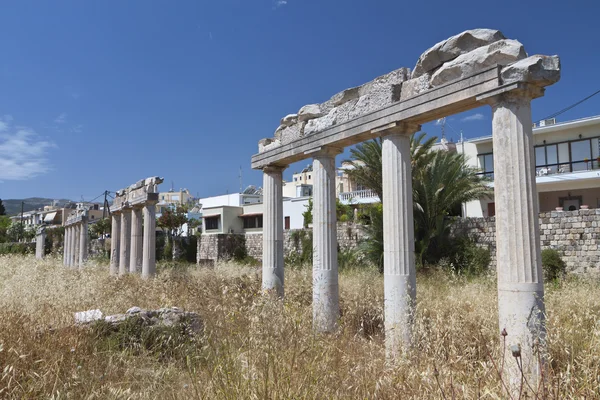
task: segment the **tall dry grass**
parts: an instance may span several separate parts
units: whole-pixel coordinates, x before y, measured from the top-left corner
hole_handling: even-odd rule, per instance
[[[0,260],[0,398],[145,399],[291,399],[358,398],[362,399],[421,398],[508,398],[496,371],[501,348],[497,325],[496,292],[494,278],[463,279],[439,272],[419,276],[415,351],[393,366],[384,362],[382,326],[383,279],[375,270],[345,270],[340,277],[341,309],[340,329],[336,335],[315,335],[311,328],[311,269],[290,270],[286,272],[286,300],[282,302],[260,296],[260,270],[227,264],[208,270],[178,268],[160,270],[156,279],[145,281],[136,276],[115,279],[108,276],[106,265],[92,265],[81,271],[66,270],[59,260],[4,256]],[[575,279],[547,288],[549,361],[544,396],[548,398],[600,398],[600,285],[596,282]],[[155,352],[107,349],[91,332],[72,327],[74,312],[98,307],[105,313],[120,313],[134,305],[146,308],[176,306],[200,313],[205,323],[205,336],[172,357],[165,358]]]

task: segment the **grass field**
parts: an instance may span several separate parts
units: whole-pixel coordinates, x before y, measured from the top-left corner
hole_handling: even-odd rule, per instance
[[[156,279],[144,281],[135,275],[117,279],[108,276],[108,265],[91,265],[80,272],[66,269],[58,259],[36,260],[32,257],[0,256],[0,398],[109,399],[298,399],[353,398],[366,399],[421,398],[507,398],[495,365],[499,363],[500,341],[497,324],[495,278],[485,277],[470,280],[438,272],[419,274],[415,350],[396,365],[385,364],[382,329],[383,277],[371,269],[346,270],[340,275],[341,309],[340,330],[335,335],[315,335],[311,328],[311,269],[286,270],[286,297],[284,303],[260,295],[260,269],[229,265],[220,266],[212,270],[181,267],[161,268]],[[548,340],[550,360],[547,366],[544,398],[600,398],[600,283],[591,280],[573,279],[547,286]],[[132,306],[151,308],[175,306],[200,313],[205,323],[205,336],[188,343],[166,341],[157,348],[116,348],[85,329],[73,327],[73,312],[98,308],[106,314],[122,313]]]

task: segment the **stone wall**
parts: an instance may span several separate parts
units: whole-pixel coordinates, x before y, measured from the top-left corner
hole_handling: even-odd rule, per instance
[[[580,273],[591,273],[600,274],[600,208],[590,210],[544,212],[539,215],[541,248],[554,248],[561,254],[569,272]],[[454,230],[455,234],[464,233],[481,245],[489,247],[492,253],[492,267],[496,267],[495,252],[495,217],[489,218],[470,218],[457,221]]]
[[[246,249],[248,255],[258,260],[262,260],[262,243],[263,237],[262,233],[250,233],[246,234],[229,234],[203,235],[199,238],[198,243],[197,262],[200,264],[212,264],[216,261],[230,258],[235,250],[235,248],[243,243]],[[349,223],[339,223],[337,229],[338,245],[342,248],[356,247],[366,236],[362,226]],[[299,230],[290,230],[284,231],[284,253],[288,254],[293,251],[297,250],[296,245],[297,238],[301,232],[311,233],[313,229],[303,229]]]

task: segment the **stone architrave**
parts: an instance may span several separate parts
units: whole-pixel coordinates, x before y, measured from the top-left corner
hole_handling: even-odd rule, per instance
[[[265,291],[275,291],[278,296],[284,297],[284,259],[283,236],[283,208],[282,185],[282,175],[284,167],[271,166],[263,169],[263,202],[264,206],[263,215],[263,244],[262,289]]]
[[[142,207],[134,207],[132,211],[131,230],[131,245],[130,254],[129,273],[140,273],[142,268],[143,241],[142,243],[143,236],[142,225]]]
[[[121,218],[120,213],[113,212],[111,216],[111,242],[110,265],[110,275],[117,275],[119,272],[120,245]]]
[[[498,307],[500,331],[506,332],[505,359],[513,362],[506,361],[504,373],[512,393],[519,393],[522,376],[512,354],[519,354],[523,372],[530,386],[536,388],[541,377],[541,363],[545,358],[544,350],[545,344],[544,293],[539,230],[539,211],[535,172],[534,141],[532,134],[531,99],[542,95],[543,89],[532,87],[526,90],[502,94],[491,98],[494,159],[494,187],[496,207],[496,247],[498,290]]]
[[[119,272],[119,275],[124,275],[128,273],[129,269],[130,258],[131,240],[131,208],[123,208],[121,212],[120,242]]]
[[[153,277],[156,273],[156,256],[155,252],[156,244],[156,207],[157,201],[147,201],[143,208],[143,216],[144,220],[143,231],[143,246],[142,269],[142,278],[148,278]]]
[[[339,316],[339,298],[338,275],[337,241],[336,193],[335,186],[336,179],[335,156],[342,152],[337,148],[320,148],[313,155],[313,222],[313,324],[315,329],[320,332],[332,332],[336,329]]]
[[[36,233],[36,258],[39,259],[43,259],[45,256],[45,246],[46,234],[45,227],[39,227]]]
[[[411,347],[413,318],[416,299],[416,276],[414,250],[413,204],[410,135],[418,131],[420,125],[401,123],[382,132],[383,224],[384,256],[384,312],[386,355],[390,358],[396,358]]]
[[[88,255],[88,224],[87,215],[85,214],[81,216],[81,221],[78,226],[79,226],[79,256],[78,254],[79,262],[79,268],[82,268],[84,263],[87,261]]]

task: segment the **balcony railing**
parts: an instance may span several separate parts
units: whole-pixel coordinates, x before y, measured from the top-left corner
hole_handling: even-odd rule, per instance
[[[352,202],[354,200],[361,200],[366,199],[378,201],[379,200],[378,195],[372,190],[369,189],[365,190],[361,190],[349,192],[344,192],[339,194],[340,201]]]
[[[537,177],[540,177],[558,174],[587,171],[596,170],[600,169],[600,159],[591,160],[587,160],[582,160],[563,163],[548,164],[540,166],[536,166],[535,170]],[[478,173],[478,175],[483,175],[493,180],[494,176],[493,170],[492,171]]]

